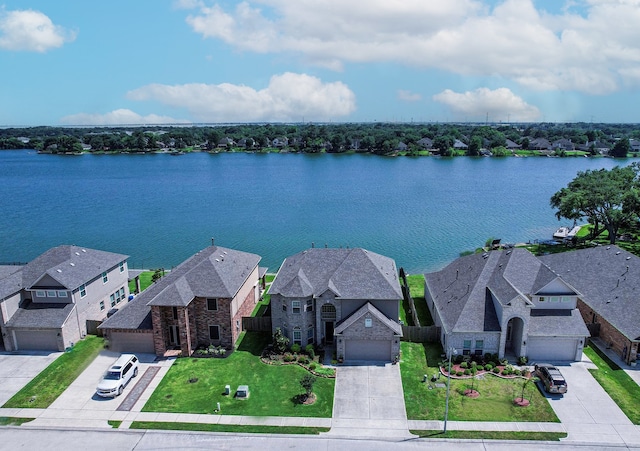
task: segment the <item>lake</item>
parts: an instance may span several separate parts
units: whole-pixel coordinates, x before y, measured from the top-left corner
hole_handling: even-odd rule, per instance
[[[128,254],[131,268],[170,268],[211,243],[213,236],[217,245],[260,254],[261,264],[275,271],[286,257],[310,247],[362,247],[391,257],[410,274],[438,269],[457,257],[460,252],[481,247],[489,237],[501,238],[504,244],[550,238],[556,228],[569,222],[557,220],[548,202],[551,196],[575,177],[578,171],[627,165],[631,161],[602,158],[497,158],[383,157],[374,155],[201,153],[172,156],[167,154],[66,156],[38,154],[33,151],[0,151],[0,262],[27,262],[54,245],[71,244]]]

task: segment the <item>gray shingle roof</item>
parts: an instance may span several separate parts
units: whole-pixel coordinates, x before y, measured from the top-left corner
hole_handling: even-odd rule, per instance
[[[440,271],[425,275],[425,283],[443,320],[443,327],[447,333],[454,331],[496,331],[500,329],[494,305],[490,298],[489,292],[503,305],[507,305],[517,298],[528,302],[531,295],[536,293],[558,276],[541,262],[526,249],[517,248],[507,251],[494,251],[483,254],[476,254],[459,258]]]
[[[560,253],[539,257],[542,261],[578,290],[581,294],[580,298],[603,318],[624,334],[630,340],[640,339],[640,302],[638,302],[640,290],[640,258],[616,246],[599,246],[597,247]]]
[[[560,337],[565,336],[573,337],[578,336],[588,337],[590,334],[578,309],[562,309],[554,310],[532,309],[529,321],[529,329],[528,334],[530,337],[537,336],[545,337],[552,336]]]
[[[100,329],[151,329],[150,306],[186,306],[196,297],[233,298],[256,267],[261,259],[258,255],[216,246],[210,246],[192,256],[137,296],[101,325]]]
[[[22,272],[23,276],[23,288],[29,289],[47,274],[67,289],[72,290],[100,275],[101,273],[110,269],[128,258],[129,256],[70,245],[62,245],[50,249],[25,265]]]
[[[6,324],[7,327],[18,328],[61,328],[75,307],[74,303],[64,304],[60,304],[36,303],[28,302],[17,310],[10,320]]]
[[[403,336],[401,325],[388,318],[374,306],[369,301],[349,316],[341,321],[336,326],[335,331],[336,335],[342,333],[367,313],[370,313],[398,336]]]
[[[22,272],[23,266],[0,266],[0,300],[17,293],[22,289]]]
[[[403,298],[397,275],[396,265],[393,259],[360,248],[344,249],[312,248],[285,259],[272,284],[269,293],[274,294],[279,294],[286,297],[297,297],[318,296],[330,289],[337,297],[348,299],[397,300]]]

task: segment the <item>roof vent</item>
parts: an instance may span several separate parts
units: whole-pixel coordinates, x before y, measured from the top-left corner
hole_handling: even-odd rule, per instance
[[[626,260],[630,260],[631,258],[632,257],[628,256],[627,255]]]
[[[87,249],[85,249],[80,250],[84,253],[88,252],[85,250]]]
[[[617,250],[616,255],[618,255],[622,252],[618,251]]]
[[[80,255],[79,252],[75,252],[75,255],[79,256]]]
[[[609,250],[610,248],[610,246],[608,246],[607,245],[606,250]]]
[[[70,261],[70,266],[75,266],[75,263],[71,262]]]
[[[219,262],[219,259],[215,259],[216,262]]]
[[[611,302],[610,298],[609,300],[606,301],[606,304],[612,303]]]
[[[60,269],[56,269],[57,272],[60,273],[63,271]]]

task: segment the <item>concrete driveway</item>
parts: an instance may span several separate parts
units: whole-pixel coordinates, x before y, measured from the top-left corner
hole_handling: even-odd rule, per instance
[[[80,410],[103,411],[115,411],[139,380],[145,372],[153,363],[156,357],[155,355],[147,354],[137,354],[139,361],[139,369],[138,376],[131,379],[128,385],[126,386],[122,395],[114,398],[105,398],[98,396],[95,392],[98,384],[107,370],[117,359],[121,353],[103,350],[96,358],[85,370],[51,405],[48,410]]]
[[[330,435],[354,437],[400,438],[404,437],[408,438],[412,437],[408,431],[408,427],[399,365],[367,363],[363,362],[359,365],[346,365],[337,367],[332,424]]]
[[[568,433],[567,441],[595,443],[618,443],[622,445],[640,445],[640,429],[630,421],[589,372],[587,368],[596,368],[585,356],[582,362],[576,362],[569,364],[557,365],[567,381],[568,387],[567,393],[562,396],[545,394],[551,406],[566,429]]]
[[[0,353],[0,406],[2,405],[29,382],[53,361],[63,353],[61,352],[22,352],[18,353]]]

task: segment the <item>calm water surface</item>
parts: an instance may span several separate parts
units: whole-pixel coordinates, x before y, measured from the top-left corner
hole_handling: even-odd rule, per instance
[[[27,261],[58,244],[73,244],[127,254],[131,267],[172,267],[209,244],[212,236],[219,245],[260,254],[264,265],[275,271],[285,257],[312,246],[361,247],[395,258],[398,265],[413,273],[438,269],[458,256],[461,251],[478,248],[490,237],[501,238],[504,243],[549,238],[560,224],[549,205],[550,196],[574,178],[578,170],[609,168],[629,162],[609,159],[567,158],[389,158],[367,155],[232,154],[142,155],[94,155],[72,156],[39,155],[32,151],[0,151],[0,262]]]

